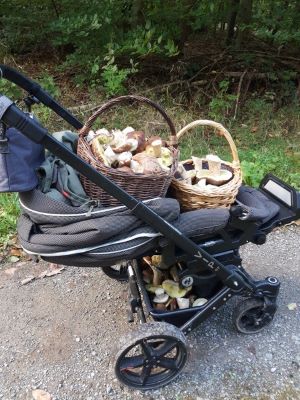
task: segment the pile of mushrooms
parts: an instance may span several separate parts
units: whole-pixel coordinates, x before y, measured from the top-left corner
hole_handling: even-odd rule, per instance
[[[110,131],[104,128],[99,129],[95,131],[91,130],[87,136],[87,141],[90,145],[93,153],[96,158],[107,166],[131,174],[147,174],[168,173],[173,162],[172,152],[166,146],[166,142],[159,136],[146,137],[144,131],[137,131],[131,127],[127,127],[122,131],[117,129]]]
[[[192,286],[185,288],[180,288],[177,266],[176,264],[168,271],[162,271],[158,269],[161,260],[161,256],[143,257],[143,270],[142,268],[143,279],[146,284],[145,286],[147,291],[148,291],[154,307],[158,310],[165,311],[173,311],[177,309],[185,309],[191,307],[202,306],[207,302],[207,298],[197,298],[197,296],[192,293]]]
[[[182,181],[188,184],[200,189],[206,187],[220,186],[226,183],[232,179],[233,175],[231,171],[227,169],[222,168],[222,163],[225,162],[215,155],[209,154],[204,159],[195,157],[193,157],[191,162],[186,161],[179,163],[175,176],[177,179]]]

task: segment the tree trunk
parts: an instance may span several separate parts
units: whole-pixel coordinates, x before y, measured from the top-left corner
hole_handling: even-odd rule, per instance
[[[236,21],[237,16],[239,7],[240,0],[231,0],[229,14],[228,16],[227,29],[226,46],[230,46],[232,43],[234,37]]]
[[[241,0],[238,16],[238,23],[239,27],[238,32],[236,43],[237,48],[239,49],[243,43],[247,38],[249,35],[250,30],[249,26],[252,20],[252,0]]]

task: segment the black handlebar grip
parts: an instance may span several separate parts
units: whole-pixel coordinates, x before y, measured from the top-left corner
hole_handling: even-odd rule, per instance
[[[36,143],[42,143],[45,137],[49,132],[44,128],[36,121],[19,109],[16,105],[12,103],[7,108],[2,114],[0,118],[6,125],[11,126],[16,128],[20,131],[27,137],[31,140]]]

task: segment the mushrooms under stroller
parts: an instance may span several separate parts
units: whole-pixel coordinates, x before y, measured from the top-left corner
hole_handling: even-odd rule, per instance
[[[54,138],[35,121],[30,118],[4,96],[1,96],[0,118],[6,125],[16,127],[26,136],[35,142],[42,143],[45,147],[120,201],[124,206],[108,208],[93,208],[77,207],[58,201],[37,190],[20,193],[21,215],[18,228],[21,245],[28,253],[40,255],[45,260],[66,265],[104,267],[105,272],[116,279],[128,278],[129,294],[129,321],[133,321],[135,316],[141,324],[133,333],[121,339],[115,358],[115,371],[118,378],[123,384],[143,390],[156,388],[167,384],[177,376],[184,366],[187,358],[186,335],[216,311],[231,298],[237,295],[244,298],[234,312],[233,320],[238,331],[248,334],[258,332],[271,322],[276,311],[276,301],[280,284],[276,277],[268,277],[263,280],[255,280],[244,270],[239,252],[240,246],[248,242],[263,244],[268,233],[278,226],[300,218],[300,194],[273,175],[266,176],[258,189],[241,186],[235,204],[229,209],[203,209],[180,214],[179,202],[170,198],[158,198],[142,202],[135,199],[95,170]],[[206,303],[194,307],[172,310],[161,310],[154,308],[151,294],[146,290],[144,278],[142,274],[144,257],[160,255],[160,261],[156,268],[159,273],[168,274],[174,265],[178,265],[177,276],[179,289],[191,288],[195,296],[207,298]],[[80,128],[81,124],[35,84],[6,67],[1,67],[3,75],[27,90],[55,111],[76,128]]]

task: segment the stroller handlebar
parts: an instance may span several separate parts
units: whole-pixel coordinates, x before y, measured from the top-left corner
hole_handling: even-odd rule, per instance
[[[10,67],[0,63],[0,77],[5,79],[15,84],[23,89],[36,98],[42,103],[54,111],[58,115],[75,128],[77,129],[81,129],[83,125],[80,121],[76,118],[66,109],[59,104],[51,95],[41,88],[39,84],[26,77],[16,70]]]

